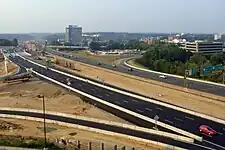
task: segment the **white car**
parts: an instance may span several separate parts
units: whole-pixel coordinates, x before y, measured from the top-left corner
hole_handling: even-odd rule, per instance
[[[167,79],[166,78],[168,77],[164,75],[160,75],[159,78]]]

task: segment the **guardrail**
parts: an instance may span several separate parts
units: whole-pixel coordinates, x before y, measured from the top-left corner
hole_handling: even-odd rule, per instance
[[[118,106],[114,104],[112,104],[103,100],[93,96],[86,93],[70,87],[70,86],[63,84],[55,80],[41,74],[37,72],[32,70],[33,73],[52,82],[57,84],[70,90],[86,97],[94,100],[102,104],[116,109],[126,113],[130,115],[134,116],[146,121],[154,124],[155,122],[155,120],[151,118],[147,117],[143,115],[137,114],[139,113],[133,112],[131,111]],[[158,125],[168,129],[184,135],[195,139],[199,141],[202,141],[202,137],[198,136],[183,130],[177,128],[170,125],[168,125],[162,122],[158,121],[157,124]],[[45,68],[46,67],[37,63],[27,59],[23,57],[18,54],[20,57],[28,61],[41,67]],[[68,76],[72,76],[70,77],[77,78],[71,75],[61,72],[54,69],[48,68],[56,72],[67,75]],[[87,83],[87,80],[79,78],[83,81],[85,80]]]
[[[96,128],[88,127],[80,125],[73,124],[69,123],[47,119],[45,119],[46,123],[50,123],[59,125],[64,126],[71,127],[75,128],[89,131],[112,136],[116,136],[129,139],[131,140],[140,141],[138,142],[148,143],[163,147],[167,149],[181,150],[185,150],[183,148],[177,147],[172,145],[166,144],[160,142],[154,141],[149,140],[136,137],[123,134],[109,131],[97,129]],[[12,115],[0,114],[0,117],[7,118],[13,118],[17,119],[30,120],[39,122],[43,122],[43,119],[39,118],[30,117],[24,116]]]
[[[158,74],[169,76],[182,79],[185,77],[177,75],[176,75],[160,72],[151,70],[137,67],[129,64],[126,62],[132,59],[129,59],[124,62],[125,65],[134,69],[137,69],[142,71],[149,72],[153,73]],[[225,86],[224,84],[216,83],[208,81],[201,80],[193,78],[187,77],[188,80],[199,82],[205,83],[209,84],[214,85],[225,87]]]
[[[63,72],[59,71],[55,69],[49,68],[49,69],[53,71],[70,77],[81,81],[87,82],[94,85],[107,89],[112,91],[136,98],[142,100],[159,105],[166,107],[171,108],[178,111],[193,115],[206,119],[215,121],[216,122],[223,124],[225,124],[225,120],[224,120],[214,117],[204,114],[203,114],[190,110],[177,106],[171,104],[165,103],[161,101],[154,100],[150,98],[146,98],[146,97],[130,93],[117,89],[110,87],[94,82],[87,79],[82,79],[84,78],[79,77]],[[22,58],[32,63],[41,67],[45,68],[46,67],[42,65],[25,58],[24,57],[19,55]]]
[[[165,137],[180,141],[191,143],[195,142],[194,141],[194,139],[179,135],[174,135],[176,134],[169,133],[162,131],[155,130],[141,127],[133,125],[125,124],[117,122],[104,120],[93,118],[82,116],[73,115],[69,114],[62,113],[49,111],[46,111],[46,114],[52,114],[50,115],[60,116],[77,119],[80,120],[89,121],[97,123],[105,124],[106,125],[117,126],[117,127],[129,129],[143,132],[156,135]],[[20,111],[27,112],[33,112],[42,114],[43,112],[40,110],[33,109],[15,108],[4,107],[0,107],[0,110]]]

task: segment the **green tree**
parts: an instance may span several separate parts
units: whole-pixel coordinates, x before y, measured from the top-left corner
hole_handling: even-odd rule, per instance
[[[12,45],[14,46],[18,46],[18,41],[15,37],[12,41]]]
[[[100,45],[101,46],[98,42],[91,42],[89,46],[91,48],[89,49],[96,50],[100,50],[101,49]]]

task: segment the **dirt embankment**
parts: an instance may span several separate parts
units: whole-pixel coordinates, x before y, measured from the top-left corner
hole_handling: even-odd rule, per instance
[[[25,108],[38,109],[42,110],[42,99],[36,97],[40,94],[44,94],[45,96],[46,108],[47,111],[52,111],[72,114],[102,119],[112,121],[127,123],[129,123],[113,115],[95,107],[94,106],[87,103],[82,99],[67,90],[57,86],[41,81],[38,79],[34,79],[34,81],[24,83],[20,84],[19,83],[13,84],[0,84],[0,107],[4,107]]]
[[[17,72],[19,68],[17,65],[11,62],[8,62],[7,64],[8,74],[6,73],[5,68],[5,62],[3,61],[1,62],[0,63],[0,76],[6,76]]]
[[[71,63],[75,63],[76,69],[72,68],[63,64],[58,64],[55,66],[68,71],[72,73],[81,75],[102,81],[120,87],[145,95],[159,99],[163,101],[183,107],[192,110],[202,113],[221,118],[225,120],[225,101],[224,97],[222,97],[189,89],[187,90],[182,87],[177,86],[168,84],[161,82],[146,79],[134,76],[124,74],[117,72],[86,64],[69,60],[60,57],[61,60],[65,60]],[[220,99],[220,101],[214,100],[215,99]]]

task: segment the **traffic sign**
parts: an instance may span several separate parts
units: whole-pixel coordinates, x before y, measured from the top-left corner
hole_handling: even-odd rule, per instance
[[[210,66],[203,69],[203,74],[204,74],[214,71],[218,70],[222,70],[223,69],[223,65],[221,64],[214,66]]]

